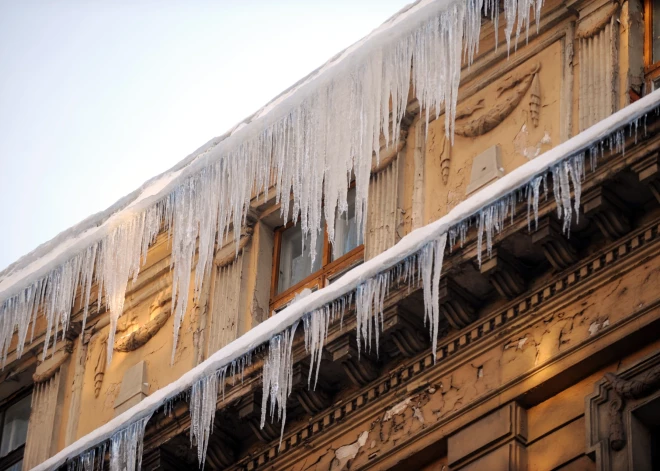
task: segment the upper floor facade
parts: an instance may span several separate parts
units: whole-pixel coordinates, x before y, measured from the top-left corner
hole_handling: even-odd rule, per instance
[[[272,172],[256,173],[266,184],[249,186],[242,217],[224,223],[225,237],[204,240],[201,230],[189,237],[171,234],[187,220],[169,215],[165,204],[158,214],[161,219],[144,222],[151,234],[141,242],[144,253],[136,276],[118,262],[113,268],[128,281],[106,276],[102,287],[97,279],[76,279],[77,287],[65,327],[44,315],[49,306],[39,306],[26,331],[11,332],[0,389],[0,412],[2,419],[0,470],[30,469],[93,431],[204,362],[210,356],[303,297],[327,287],[349,271],[389,249],[413,231],[440,219],[463,200],[653,91],[660,77],[659,6],[652,0],[623,2],[546,0],[539,17],[506,44],[506,21],[501,13],[498,30],[484,17],[478,47],[469,66],[464,55],[456,101],[455,119],[445,120],[445,106],[429,111],[411,81],[400,111],[390,97],[388,122],[394,138],[383,134],[370,162],[347,169],[320,193],[288,183],[274,161]],[[441,294],[454,307],[443,309],[443,335],[452,340],[440,350],[448,356],[478,324],[479,336],[496,324],[495,317],[560,274],[650,222],[658,195],[655,185],[646,186],[638,198],[614,184],[587,196],[594,214],[604,205],[617,209],[608,221],[611,227],[596,237],[587,217],[570,226],[576,244],[563,242],[549,201],[542,207],[540,232],[557,244],[526,233],[494,245],[495,256],[477,261],[476,227],[467,233],[467,244],[449,262],[454,267]],[[342,398],[389,377],[388,360],[363,352],[363,363],[355,363],[354,338],[334,326],[330,356],[344,367],[328,367],[329,375],[342,378],[319,396],[301,396],[287,432],[254,422],[260,395],[254,388],[264,361],[257,359],[246,369],[248,381],[228,393],[237,412],[227,423],[246,428],[231,436],[231,426],[222,427],[206,465],[215,468],[252,468],[262,466],[274,447],[262,448],[329,406],[328,390]],[[380,353],[396,362],[428,353],[430,345],[424,326],[421,288],[389,292],[383,328],[386,353]],[[150,443],[181,442],[191,424],[176,415],[188,406],[173,404],[175,419],[166,414],[146,429]],[[628,136],[628,159],[644,173],[655,143]],[[540,359],[520,361],[511,378],[523,377]],[[180,199],[191,208],[179,214],[201,213],[192,195]],[[212,141],[192,157],[205,157],[222,139]],[[310,197],[312,209],[299,208],[298,191]],[[618,175],[619,152],[603,175]],[[511,233],[522,234],[527,225],[516,219]],[[300,375],[306,376],[309,361],[304,362]],[[336,138],[328,122],[328,139]],[[92,267],[108,261],[91,259]],[[419,363],[431,368],[426,356]],[[183,452],[171,462],[186,459]],[[125,292],[113,285],[125,283]]]

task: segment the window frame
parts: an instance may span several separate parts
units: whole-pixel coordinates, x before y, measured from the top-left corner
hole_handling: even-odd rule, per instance
[[[363,262],[364,258],[364,242],[350,251],[335,260],[331,260],[332,247],[329,242],[327,229],[323,232],[323,248],[322,253],[316,255],[322,257],[321,268],[281,293],[277,293],[279,278],[279,269],[283,232],[294,226],[293,221],[284,225],[274,229],[274,236],[273,261],[271,279],[270,302],[269,311],[271,316],[288,305],[300,291],[306,288],[315,291],[326,286],[349,269]]]
[[[644,49],[643,53],[644,59],[644,76],[647,92],[648,94],[652,89],[652,85],[656,80],[660,79],[660,60],[654,63],[653,60],[653,1],[659,1],[657,0],[644,0]]]
[[[2,440],[2,436],[4,429],[4,422],[6,411],[11,407],[27,397],[31,396],[33,392],[33,384],[12,394],[2,401],[0,405],[0,441]],[[21,445],[7,454],[7,455],[0,457],[0,471],[8,469],[23,459],[24,457],[26,442]],[[29,432],[29,425],[28,427],[28,434]]]

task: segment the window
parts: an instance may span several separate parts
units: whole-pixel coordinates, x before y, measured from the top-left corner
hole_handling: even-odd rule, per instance
[[[276,312],[287,306],[304,288],[314,291],[329,284],[350,268],[362,262],[363,256],[362,233],[358,230],[355,212],[355,188],[347,193],[348,210],[335,220],[335,243],[331,246],[327,236],[325,219],[321,221],[322,231],[316,239],[316,256],[312,264],[310,238],[305,241],[299,223],[295,226],[291,223],[276,230],[275,235],[273,270],[271,288],[271,312]]]
[[[660,425],[660,398],[656,398],[631,411],[630,424],[630,453],[634,470],[644,470],[655,471],[660,470]]]
[[[335,241],[332,250],[332,260],[336,260],[350,252],[362,244],[362,233],[358,231],[357,222],[355,211],[355,190],[351,189],[347,195],[348,211],[335,221]]]
[[[2,411],[0,411],[0,421],[2,425],[0,440],[0,470],[5,471],[20,471],[22,467],[24,449],[27,435],[29,418],[31,407],[31,395],[22,394],[8,402]]]
[[[277,291],[277,295],[296,285],[313,273],[321,269],[324,241],[324,236],[317,237],[316,246],[316,257],[312,263],[311,250],[309,237],[304,241],[300,225],[288,225],[280,234],[280,249]],[[323,221],[322,227],[326,227]]]
[[[645,31],[644,48],[644,56],[645,74],[647,85],[647,90],[652,91],[660,87],[660,0],[644,0]]]

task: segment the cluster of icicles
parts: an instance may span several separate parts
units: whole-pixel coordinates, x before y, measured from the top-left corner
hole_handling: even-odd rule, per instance
[[[410,15],[381,35],[373,37],[269,110],[198,157],[204,168],[181,181],[168,195],[137,214],[125,214],[123,220],[101,239],[19,291],[9,288],[0,304],[0,354],[5,362],[14,331],[18,331],[17,357],[22,354],[30,324],[41,310],[47,319],[47,338],[44,347],[44,357],[53,333],[66,330],[79,286],[86,320],[93,282],[97,282],[99,310],[104,304],[111,316],[107,361],[111,362],[115,329],[123,308],[128,279],[136,278],[149,246],[164,225],[168,228],[172,243],[174,343],[173,358],[187,302],[196,249],[199,256],[194,270],[194,294],[199,295],[203,278],[210,273],[215,242],[221,247],[228,236],[244,223],[253,194],[265,194],[274,182],[283,217],[298,221],[313,251],[324,216],[332,243],[335,218],[347,211],[347,194],[352,175],[356,183],[356,215],[358,227],[364,229],[364,219],[373,153],[378,157],[381,136],[385,136],[387,146],[397,141],[411,83],[425,115],[445,113],[446,133],[452,134],[462,60],[471,62],[477,50],[483,12],[491,15],[496,24],[499,15],[495,0],[441,0],[419,7],[418,15]],[[517,19],[517,35],[529,23],[532,12],[538,16],[542,0],[505,0],[504,7],[508,43]],[[289,208],[291,194],[293,207]]]
[[[264,361],[261,428],[267,420],[281,422],[280,445],[284,433],[287,401],[292,389],[294,359],[292,349],[296,332],[302,323],[306,354],[310,357],[308,387],[315,390],[320,370],[322,353],[331,324],[339,322],[342,329],[345,314],[354,306],[355,311],[358,352],[378,350],[378,337],[383,328],[383,311],[384,301],[390,288],[408,284],[410,289],[422,287],[424,296],[425,318],[430,334],[434,359],[436,354],[440,317],[438,292],[444,255],[447,243],[463,242],[470,227],[477,227],[479,251],[491,252],[493,236],[503,229],[507,218],[512,217],[517,202],[527,202],[529,226],[538,219],[539,198],[543,192],[547,195],[548,174],[552,176],[552,190],[557,203],[557,212],[567,231],[573,219],[573,212],[578,213],[585,157],[584,152],[556,164],[547,172],[532,179],[529,183],[479,211],[395,265],[364,281],[353,291],[311,312],[305,314],[302,319],[271,338]],[[199,464],[203,466],[217,408],[218,397],[224,398],[225,384],[229,377],[242,380],[245,367],[251,363],[253,353],[249,352],[225,367],[198,380],[184,398],[189,402],[191,421],[191,445],[197,445]],[[110,440],[110,471],[139,469],[144,427],[150,415],[115,433]],[[69,471],[94,471],[102,467],[106,445],[99,445],[67,463]],[[173,402],[183,399],[180,394],[162,405],[165,414],[171,411]],[[614,150],[624,140],[620,131],[608,145]],[[598,151],[594,148],[589,153],[593,156]],[[481,246],[485,234],[486,246]],[[572,189],[574,200],[569,196]]]
[[[263,389],[261,419],[262,429],[267,420],[281,422],[280,446],[282,441],[286,419],[287,400],[292,391],[294,362],[292,349],[297,329],[302,322],[306,355],[309,355],[308,388],[316,389],[323,350],[331,324],[339,322],[342,330],[345,316],[354,305],[358,352],[372,350],[372,345],[378,353],[378,337],[383,328],[383,313],[384,301],[390,288],[408,285],[409,289],[423,288],[425,313],[424,322],[428,323],[434,361],[436,356],[440,316],[438,293],[444,254],[448,243],[452,246],[458,241],[462,247],[470,227],[476,227],[479,259],[484,251],[483,242],[485,234],[485,253],[491,253],[493,236],[504,229],[507,218],[513,219],[517,203],[527,203],[527,220],[529,229],[538,221],[539,200],[542,194],[547,198],[549,176],[552,180],[552,189],[557,209],[557,216],[563,223],[564,232],[568,233],[575,213],[576,222],[579,213],[581,189],[585,168],[585,156],[589,156],[592,171],[596,168],[597,160],[605,151],[624,152],[625,133],[621,127],[607,138],[597,142],[587,150],[561,160],[546,171],[532,178],[525,184],[466,218],[435,239],[429,241],[416,252],[358,285],[354,290],[304,315],[290,326],[273,336],[269,341],[263,367]],[[176,402],[184,400],[189,403],[191,423],[190,431],[191,445],[196,445],[200,467],[204,465],[209,439],[212,433],[219,395],[224,402],[226,384],[243,380],[245,368],[251,365],[254,352],[249,351],[224,366],[194,382],[189,390],[169,398],[159,405],[166,415],[171,413]],[[68,471],[100,471],[104,468],[105,452],[110,449],[110,471],[134,471],[140,468],[145,427],[153,412],[114,432],[108,442],[99,444],[67,462]],[[629,127],[636,137],[640,119],[636,119]]]
[[[3,301],[0,307],[0,352],[5,360],[14,331],[18,332],[17,355],[22,353],[29,329],[41,307],[47,319],[47,339],[55,332],[66,330],[78,287],[81,288],[85,322],[93,282],[99,285],[99,303],[105,303],[111,318],[108,358],[110,362],[116,323],[123,310],[127,280],[136,278],[149,247],[164,224],[171,233],[173,270],[174,348],[187,303],[187,295],[196,249],[198,254],[194,277],[196,296],[211,267],[214,243],[223,244],[233,228],[243,226],[252,194],[264,192],[274,180],[284,218],[289,214],[289,194],[293,195],[293,219],[299,221],[313,249],[323,215],[332,241],[335,216],[347,210],[347,192],[352,174],[356,181],[356,215],[362,228],[373,152],[378,152],[381,133],[388,142],[395,140],[405,111],[410,82],[425,113],[445,111],[446,131],[452,133],[462,58],[470,62],[476,52],[483,11],[491,13],[497,22],[497,8],[492,0],[460,0],[444,5],[442,9],[393,39],[362,48],[346,59],[346,70],[326,78],[279,116],[269,117],[258,132],[251,124],[208,151],[209,166],[189,177],[163,199],[115,227],[109,234],[43,277]],[[438,289],[446,243],[464,242],[469,226],[477,225],[480,258],[484,233],[489,254],[494,234],[500,231],[520,200],[528,201],[528,218],[537,220],[539,195],[548,193],[548,180],[545,172],[504,198],[488,206],[404,260],[360,284],[355,291],[302,317],[305,345],[311,358],[309,385],[315,387],[329,324],[342,317],[352,304],[356,307],[358,350],[377,348],[383,321],[383,303],[389,288],[402,283],[423,287],[425,311],[435,356],[439,324]],[[286,403],[292,387],[292,345],[298,322],[271,339],[263,371],[264,396],[262,419],[280,420],[284,431]],[[191,440],[197,445],[200,463],[204,462],[219,392],[224,390],[227,367],[196,382],[190,392]],[[578,154],[551,168],[554,198],[567,231],[574,211],[578,212],[585,154]],[[146,417],[115,433],[110,440],[110,470],[139,469]],[[508,43],[517,17],[519,33],[532,11],[538,16],[541,0],[504,0]],[[68,463],[69,469],[96,470],[106,451],[102,444]],[[249,354],[239,365],[231,364],[231,377],[249,361]],[[616,149],[624,140],[618,132],[608,146]],[[590,149],[589,156],[598,155],[598,149]]]

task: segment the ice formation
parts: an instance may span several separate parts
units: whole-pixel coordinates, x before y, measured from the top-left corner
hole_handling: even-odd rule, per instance
[[[190,406],[191,425],[190,429],[191,445],[196,442],[200,467],[203,468],[205,460],[209,437],[212,432],[216,409],[216,405],[218,396],[218,385],[220,380],[223,385],[226,368],[220,371],[222,379],[218,380],[219,373],[213,373],[194,383],[191,389]]]
[[[272,106],[246,125],[205,149],[195,160],[155,194],[110,219],[101,236],[40,276],[26,274],[29,284],[2,286],[0,310],[0,352],[5,360],[14,331],[18,331],[17,355],[22,352],[30,324],[43,306],[49,336],[66,328],[79,286],[85,319],[93,282],[99,285],[98,301],[110,311],[112,336],[123,306],[128,279],[136,277],[149,246],[164,226],[172,239],[174,346],[186,308],[191,283],[196,296],[211,267],[214,244],[239,235],[253,195],[262,193],[274,183],[284,218],[291,214],[314,244],[323,215],[331,232],[336,215],[346,211],[349,179],[356,177],[356,213],[359,227],[363,227],[372,155],[378,156],[381,134],[388,144],[397,139],[411,84],[427,119],[444,111],[446,133],[452,134],[462,57],[469,63],[476,53],[483,9],[498,17],[494,0],[423,0],[388,23],[389,29],[380,31]],[[103,442],[111,440],[111,470],[139,468],[144,427],[153,412],[190,389],[192,434],[202,463],[213,424],[215,402],[229,366],[231,377],[240,376],[254,349],[268,341],[268,354],[263,370],[262,427],[270,404],[270,419],[286,421],[286,402],[292,388],[292,342],[298,323],[302,318],[306,343],[312,358],[309,381],[319,372],[321,355],[330,322],[343,315],[354,298],[360,349],[378,348],[378,334],[383,322],[383,300],[393,283],[423,284],[425,308],[435,355],[439,320],[437,294],[446,242],[465,241],[469,226],[477,226],[480,262],[484,236],[488,255],[494,237],[514,215],[516,203],[527,200],[529,217],[538,218],[538,200],[551,175],[560,218],[566,231],[579,207],[585,157],[588,152],[592,168],[605,148],[619,150],[623,143],[622,125],[636,121],[660,103],[659,91],[532,161],[457,206],[447,216],[406,236],[394,247],[351,271],[329,286],[305,297],[222,349],[174,383],[159,390],[133,408],[36,468],[51,469]],[[507,44],[517,19],[517,36],[529,21],[531,8],[538,19],[540,0],[505,0]],[[108,362],[113,348],[109,339]]]
[[[69,461],[67,465],[67,471],[103,471],[106,451],[106,444],[105,442],[97,447],[94,447],[83,453],[76,459]]]
[[[562,222],[563,231],[568,237],[570,227],[573,221],[573,211],[575,215],[575,221],[579,222],[579,211],[581,196],[582,181],[585,175],[584,165],[585,157],[585,152],[580,152],[552,166],[545,172],[533,177],[525,184],[479,209],[476,214],[466,217],[459,223],[448,230],[450,248],[454,246],[457,240],[462,248],[469,229],[474,224],[477,228],[477,254],[478,264],[481,265],[484,249],[484,236],[485,238],[485,253],[489,258],[492,253],[493,237],[503,229],[508,218],[512,223],[515,216],[516,205],[520,202],[527,202],[527,219],[530,230],[532,216],[536,227],[538,223],[539,200],[543,188],[543,194],[547,199],[548,185],[548,176],[552,176],[553,188],[553,194],[556,202],[558,217]],[[571,199],[571,187],[574,195]]]
[[[264,193],[275,182],[277,201],[282,203],[282,216],[288,219],[292,194],[292,219],[299,222],[313,249],[324,215],[332,243],[335,217],[347,211],[347,194],[351,176],[356,180],[356,216],[358,227],[363,231],[372,154],[379,154],[381,135],[387,145],[397,141],[411,83],[428,121],[432,112],[437,118],[444,110],[446,133],[452,135],[462,60],[470,64],[477,50],[483,11],[497,19],[498,11],[493,0],[430,0],[418,2],[340,56],[255,117],[252,122],[233,131],[229,136],[205,149],[192,164],[178,172],[176,179],[156,194],[161,198],[140,210],[140,203],[151,199],[145,196],[137,199],[132,206],[114,216],[105,226],[106,234],[26,286],[3,286],[0,293],[0,352],[5,360],[14,329],[19,331],[18,356],[22,353],[28,326],[43,303],[49,335],[67,327],[79,283],[84,297],[84,323],[93,281],[99,284],[98,296],[110,313],[111,324],[107,360],[111,362],[114,331],[123,307],[128,279],[136,277],[149,245],[163,226],[168,227],[172,240],[174,351],[186,309],[195,253],[199,254],[194,270],[194,294],[198,296],[203,278],[209,274],[215,241],[220,245],[233,231],[244,223],[252,195]],[[503,4],[508,27],[507,41],[517,18],[517,34],[528,21],[532,7],[537,15],[542,0],[508,0]]]
[[[110,450],[110,471],[132,471],[141,470],[144,434],[145,428],[150,416],[138,420],[132,423],[127,427],[118,431],[111,437]]]
[[[660,91],[656,91],[598,124],[513,171],[488,187],[467,199],[440,219],[408,234],[393,247],[353,269],[332,284],[301,299],[218,351],[201,364],[186,373],[178,380],[160,389],[127,412],[95,430],[37,467],[36,471],[53,470],[68,460],[80,465],[93,448],[112,438],[115,442],[128,441],[119,448],[130,450],[139,446],[130,430],[143,430],[145,421],[159,408],[167,410],[173,400],[184,398],[194,385],[211,375],[220,375],[218,388],[224,387],[225,373],[242,378],[244,368],[251,362],[252,351],[265,343],[269,344],[268,356],[263,373],[264,392],[263,417],[265,423],[269,399],[271,416],[285,418],[287,398],[291,390],[292,367],[291,348],[296,327],[302,318],[308,352],[313,353],[318,374],[319,362],[329,323],[339,319],[340,323],[359,288],[370,302],[360,304],[371,313],[371,321],[380,316],[378,304],[374,310],[373,302],[379,299],[374,293],[387,288],[383,281],[415,285],[421,282],[425,292],[433,291],[439,280],[444,244],[465,241],[468,229],[483,220],[480,232],[485,231],[487,241],[503,228],[516,203],[527,201],[528,219],[537,218],[539,197],[548,192],[548,177],[558,172],[557,199],[563,219],[570,218],[580,201],[563,198],[561,179],[570,182],[579,198],[582,174],[587,155],[594,169],[598,158],[607,150],[622,152],[625,127],[637,132],[639,122],[660,105]],[[200,437],[208,436],[211,430],[212,414],[193,407],[191,418]],[[434,330],[434,294],[425,308],[427,319]],[[202,392],[198,404],[208,401],[215,395]],[[366,317],[364,311],[355,315]],[[201,382],[197,387],[204,388]]]
[[[432,344],[432,354],[435,362],[437,351],[437,343],[439,328],[440,313],[439,304],[439,295],[440,279],[444,255],[447,239],[447,234],[445,233],[435,240],[427,244],[422,250],[420,260],[424,299],[425,313],[425,322],[428,322]]]
[[[276,420],[281,421],[281,429],[280,446],[281,444],[286,418],[286,403],[292,389],[293,366],[292,355],[292,347],[294,335],[298,325],[297,321],[290,328],[275,336],[269,341],[268,356],[264,363],[263,370],[263,393],[260,425],[263,429],[268,414],[271,421]],[[267,413],[267,406],[270,402],[270,414]]]

